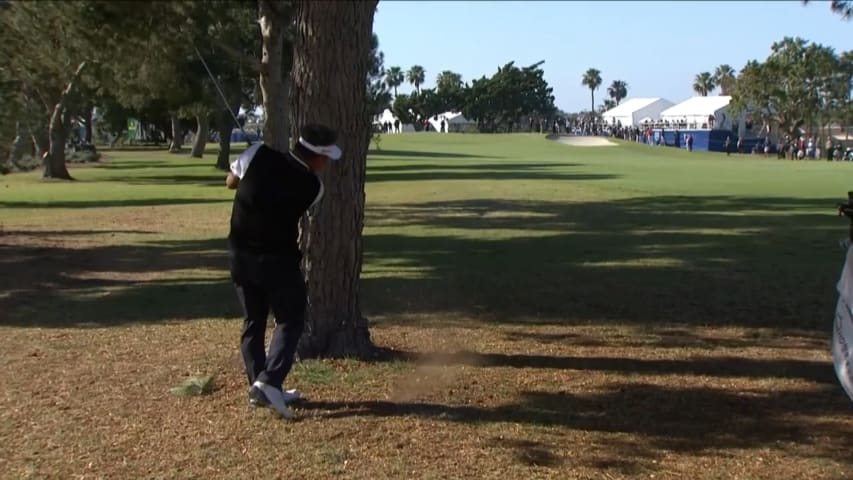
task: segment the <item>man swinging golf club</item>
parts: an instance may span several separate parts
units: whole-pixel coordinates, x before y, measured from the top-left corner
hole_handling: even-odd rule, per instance
[[[298,342],[303,331],[307,295],[300,263],[302,256],[298,246],[298,226],[301,216],[322,198],[325,188],[316,174],[326,168],[331,160],[339,160],[342,151],[335,144],[337,133],[323,125],[306,125],[291,151],[285,153],[277,151],[259,142],[248,149],[232,163],[226,181],[227,188],[236,189],[232,212],[229,238],[232,279],[245,312],[241,349],[250,386],[249,399],[251,404],[271,408],[284,418],[295,417],[286,404],[300,398],[296,391],[283,392],[282,385],[292,366]],[[264,351],[266,322],[271,309],[276,321],[268,353]]]

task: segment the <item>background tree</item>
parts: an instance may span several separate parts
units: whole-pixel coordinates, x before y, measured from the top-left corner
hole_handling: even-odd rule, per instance
[[[593,114],[593,120],[595,111],[594,98],[595,91],[599,88],[602,83],[601,74],[599,70],[593,68],[589,68],[584,74],[582,78],[582,85],[590,89],[591,95],[591,111]]]
[[[262,47],[259,84],[262,95],[265,116],[264,120],[263,135],[265,144],[279,151],[288,151],[291,131],[290,124],[291,70],[293,57],[292,44],[289,37],[289,31],[292,27],[294,11],[293,2],[277,0],[258,0],[259,21]],[[358,92],[365,91],[362,84]],[[366,74],[361,79],[366,78]]]
[[[733,90],[736,79],[736,72],[730,65],[724,64],[716,67],[713,77],[713,83],[721,89],[721,95],[731,95]]]
[[[707,96],[715,87],[714,79],[713,75],[709,72],[703,72],[695,76],[693,87],[694,91],[702,96]]]
[[[370,61],[367,80],[367,94],[368,110],[371,115],[381,114],[385,109],[390,107],[391,103],[391,95],[386,84],[387,73],[384,67],[384,54],[379,48],[379,37],[374,33],[371,38]]]
[[[345,2],[319,2],[304,0],[296,3],[295,52],[292,75],[294,128],[313,122],[327,124],[340,132],[339,141],[344,153],[340,162],[336,162],[324,176],[325,192],[321,214],[310,212],[303,223],[301,240],[305,254],[304,264],[312,305],[308,313],[306,332],[300,343],[300,356],[364,356],[372,351],[366,319],[362,317],[359,300],[359,279],[362,263],[362,231],[364,222],[365,174],[370,124],[365,84],[371,66],[372,28],[377,1]]]
[[[608,88],[608,94],[615,103],[615,105],[619,105],[620,102],[627,97],[628,87],[627,82],[620,80],[614,80]]]
[[[853,16],[853,1],[849,0],[832,0],[830,4],[831,10],[836,13],[842,16],[846,20],[850,20]],[[803,0],[803,3],[806,4],[810,3],[809,0]]]
[[[420,87],[425,81],[425,71],[423,67],[419,65],[414,65],[408,70],[407,75],[407,79],[409,83],[413,85],[418,93],[420,93]]]
[[[404,78],[404,74],[399,66],[392,66],[387,69],[385,80],[387,86],[393,89],[394,93],[394,97],[397,97],[397,90],[399,86],[403,84]]]
[[[771,46],[771,55],[763,62],[750,61],[742,70],[735,84],[732,106],[735,113],[743,112],[767,124],[775,125],[782,131],[791,135],[799,135],[800,127],[810,127],[813,132],[816,126],[825,122],[824,113],[840,109],[849,101],[849,86],[844,85],[844,71],[839,58],[832,49],[818,44],[811,44],[804,39],[787,37]]]
[[[437,75],[435,94],[439,97],[440,103],[440,111],[460,111],[464,104],[465,93],[463,89],[462,75],[448,70],[446,70]]]
[[[485,132],[508,131],[510,124],[518,124],[522,117],[533,118],[537,120],[548,120],[556,114],[554,102],[553,90],[544,79],[544,71],[541,67],[544,61],[520,69],[511,62],[499,68],[493,76],[476,79],[465,92],[465,105],[462,112],[469,118],[477,120],[480,131]]]
[[[602,104],[599,108],[599,114],[602,114],[607,111],[613,108],[617,105],[615,101],[611,99],[605,99]]]
[[[0,54],[3,58],[4,95],[16,97],[11,104],[21,116],[18,130],[29,132],[38,158],[43,158],[44,178],[71,179],[65,163],[65,146],[73,119],[82,112],[73,110],[83,102],[76,101],[83,81],[95,82],[93,78],[82,78],[86,65],[85,46],[80,43],[77,22],[80,17],[80,4],[76,2],[11,2],[0,12]],[[49,50],[50,54],[33,53],[33,45]]]

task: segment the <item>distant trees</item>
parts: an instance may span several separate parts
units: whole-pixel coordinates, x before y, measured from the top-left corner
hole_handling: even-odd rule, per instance
[[[713,77],[713,81],[716,86],[720,88],[721,95],[731,95],[736,79],[736,71],[730,65],[724,64],[716,67]]]
[[[627,82],[620,80],[614,80],[608,88],[607,91],[613,102],[615,102],[615,105],[619,105],[620,102],[627,97],[628,90],[628,86]]]
[[[518,122],[521,117],[530,117],[549,118],[557,112],[554,103],[553,90],[544,79],[544,72],[541,67],[544,60],[530,66],[519,68],[512,61],[502,67],[491,77],[482,77],[474,81],[466,91],[466,101],[462,111],[469,118],[477,120],[480,131],[491,132],[507,129]]]
[[[594,98],[595,92],[600,86],[602,84],[601,73],[600,71],[594,68],[589,68],[584,74],[582,78],[582,85],[590,89],[591,95],[591,110],[594,116],[595,109],[595,105]]]
[[[693,86],[693,90],[697,93],[702,96],[707,96],[716,86],[713,75],[709,72],[703,72],[696,75]]]
[[[404,74],[399,66],[392,66],[387,69],[385,79],[386,85],[394,91],[394,96],[397,97],[397,88],[404,83]]]
[[[738,112],[746,112],[755,119],[767,125],[776,125],[780,130],[795,135],[800,128],[813,128],[835,122],[850,126],[853,121],[851,114],[853,103],[851,99],[851,86],[853,82],[853,52],[838,54],[831,48],[818,44],[810,43],[803,39],[786,37],[772,46],[770,55],[763,62],[752,60],[740,71],[734,86],[732,107]]]
[[[408,71],[406,76],[409,83],[413,85],[418,93],[420,93],[420,87],[425,81],[425,71],[423,67],[419,65],[413,65]]]

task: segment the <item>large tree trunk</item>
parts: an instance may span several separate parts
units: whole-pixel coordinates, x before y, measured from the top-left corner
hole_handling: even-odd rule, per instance
[[[81,62],[61,94],[59,100],[54,107],[50,118],[48,134],[49,138],[49,146],[47,155],[43,155],[43,160],[44,170],[43,177],[48,178],[54,178],[72,180],[65,163],[65,145],[67,138],[67,126],[63,120],[66,114],[66,104],[73,88],[82,71],[87,63]]]
[[[196,158],[202,158],[203,156],[209,134],[209,115],[206,113],[196,116],[197,125],[197,129],[191,153],[191,157]]]
[[[325,192],[320,214],[309,213],[303,221],[301,243],[305,254],[304,267],[312,306],[308,311],[306,332],[300,344],[300,356],[366,356],[372,352],[367,320],[361,316],[359,297],[359,280],[362,264],[362,233],[364,218],[366,156],[369,143],[370,117],[367,109],[366,84],[371,46],[372,25],[377,1],[343,2],[320,2],[313,0],[303,0],[296,3],[296,42],[294,47],[292,119],[295,129],[309,123],[322,123],[337,130],[344,155],[324,176]]]
[[[290,45],[286,45],[284,33],[290,22],[292,9],[287,1],[259,0],[259,22],[261,29],[262,45],[261,73],[259,82],[263,98],[264,118],[263,136],[265,144],[274,149],[283,152],[288,150],[290,130],[288,112],[290,93],[289,68],[285,61],[290,56],[286,50]]]
[[[170,153],[176,153],[180,152],[182,148],[183,138],[182,132],[181,130],[180,119],[176,113],[172,113],[170,118],[171,124],[171,132],[172,136],[171,143],[169,149]]]

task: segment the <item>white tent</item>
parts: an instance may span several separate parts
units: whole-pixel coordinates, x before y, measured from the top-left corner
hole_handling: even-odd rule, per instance
[[[387,122],[391,124],[393,129],[394,124],[398,120],[391,110],[386,108],[382,114],[375,116],[373,121],[374,125],[383,125]],[[402,133],[414,132],[416,130],[412,124],[401,124],[400,128]]]
[[[697,96],[689,99],[662,112],[661,117],[662,121],[677,125],[683,125],[682,128],[695,129],[707,129],[742,130],[744,119],[743,115],[739,118],[734,118],[729,112],[729,105],[731,101],[731,96]]]
[[[642,123],[641,119],[649,119],[653,121],[659,120],[661,112],[676,104],[666,99],[657,97],[659,98],[635,98],[626,100],[614,108],[607,111],[602,114],[602,118],[605,123],[612,125],[619,123],[623,126],[638,126]]]
[[[441,125],[443,120],[445,124],[445,132],[464,132],[466,128],[472,125],[476,125],[477,123],[466,118],[459,112],[448,111],[444,113],[433,116],[428,119],[430,124],[437,132],[441,132]]]

